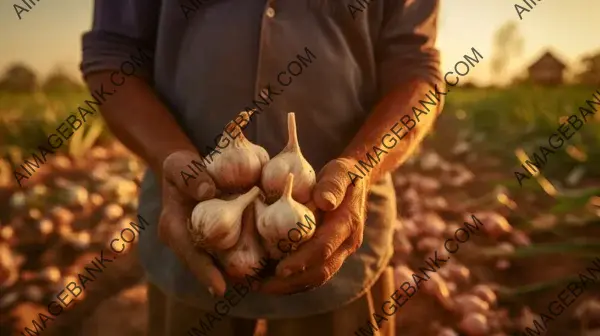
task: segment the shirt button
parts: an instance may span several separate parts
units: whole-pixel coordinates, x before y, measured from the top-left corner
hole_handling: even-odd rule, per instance
[[[275,10],[271,7],[269,7],[266,12],[266,14],[269,18],[273,18],[275,15]]]

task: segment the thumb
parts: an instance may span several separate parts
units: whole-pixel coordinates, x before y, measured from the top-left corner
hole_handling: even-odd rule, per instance
[[[347,173],[352,166],[352,160],[344,158],[338,158],[326,164],[319,173],[317,178],[317,182],[313,191],[313,199],[317,207],[324,211],[331,211],[337,208],[341,203],[345,197],[346,191],[351,182]]]
[[[210,164],[197,153],[187,150],[182,150],[171,153],[163,162],[163,174],[168,182],[176,186],[178,190],[184,193],[197,201],[202,201],[214,197],[216,190],[215,184],[212,179],[199,165]]]

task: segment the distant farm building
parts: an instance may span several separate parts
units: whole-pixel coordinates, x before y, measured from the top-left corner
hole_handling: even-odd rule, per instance
[[[528,68],[529,79],[528,81],[535,84],[546,85],[559,85],[564,83],[564,71],[567,66],[550,52],[546,52],[534,63]]]

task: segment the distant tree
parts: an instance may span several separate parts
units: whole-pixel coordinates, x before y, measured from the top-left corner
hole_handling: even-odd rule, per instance
[[[47,93],[63,93],[67,92],[78,91],[82,89],[82,86],[71,77],[67,73],[64,69],[57,67],[46,79],[42,85],[42,90]]]
[[[582,63],[584,63],[585,70],[576,76],[576,81],[581,84],[592,85],[600,85],[600,52],[598,54],[587,56],[582,59]]]
[[[518,74],[511,79],[510,84],[512,86],[530,85],[534,84],[533,83],[530,78],[528,72],[523,72]]]
[[[20,63],[17,63],[12,65],[8,68],[0,79],[0,91],[19,92],[26,92],[31,93],[35,91],[37,87],[37,76],[34,71],[25,65]]]
[[[457,85],[462,88],[468,89],[472,89],[479,88],[479,86],[473,82],[468,80],[461,82]]]
[[[494,36],[493,43],[493,51],[490,63],[491,65],[491,72],[492,78],[501,78],[509,64],[512,58],[520,56],[523,50],[524,41],[518,28],[519,27],[516,21],[508,21],[497,30]]]
[[[527,76],[520,76],[513,78],[513,79],[511,83],[512,86],[521,86],[528,85],[526,86],[532,85],[534,84],[531,79]]]

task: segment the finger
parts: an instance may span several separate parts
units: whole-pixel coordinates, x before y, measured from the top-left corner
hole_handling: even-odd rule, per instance
[[[354,243],[359,246],[362,242],[362,232],[365,216],[365,188],[349,186],[347,195],[340,206],[336,211],[325,213],[323,224],[318,226],[312,239],[303,244],[293,253],[282,260],[276,270],[277,277],[285,277],[305,269],[310,265],[319,264],[330,258],[343,242],[347,241],[349,236],[353,236]]]
[[[276,275],[280,277],[286,277],[292,274],[303,271],[310,265],[322,264],[333,255],[352,232],[352,217],[349,211],[339,209],[338,211],[325,213],[323,223],[317,227],[314,235],[311,239],[299,246],[298,250],[283,259],[276,268]]]
[[[337,158],[336,160],[329,162],[319,173],[318,179],[313,191],[313,198],[317,207],[324,211],[330,211],[337,208],[344,198],[347,188],[350,183],[347,172],[348,170],[346,161]]]
[[[352,253],[362,246],[363,241],[364,229],[366,224],[367,214],[366,200],[367,194],[367,187],[359,187],[360,185],[358,183],[365,183],[361,181],[362,182],[358,182],[356,187],[351,185],[350,187],[352,198],[350,201],[355,207],[352,208],[356,209],[356,215],[359,215],[358,221],[360,222],[354,227],[356,228],[351,235],[350,241],[354,244],[350,247],[350,252]]]
[[[166,180],[177,187],[177,189],[197,201],[213,198],[216,192],[216,187],[211,177],[198,166],[200,164],[209,164],[196,153],[187,150],[174,152],[165,159],[163,165],[163,169]]]
[[[342,266],[344,261],[350,253],[347,248],[341,248],[336,251],[333,256],[324,263],[317,265],[311,267],[305,271],[288,278],[273,278],[262,284],[259,290],[262,293],[277,295],[297,293],[313,289],[322,285],[332,278]]]
[[[196,277],[202,283],[207,286],[212,295],[224,296],[226,285],[223,275],[216,267],[208,254],[195,248],[192,242],[186,226],[187,219],[185,215],[186,209],[181,205],[174,201],[167,200],[162,211],[159,226],[161,229],[160,236],[165,242]]]

